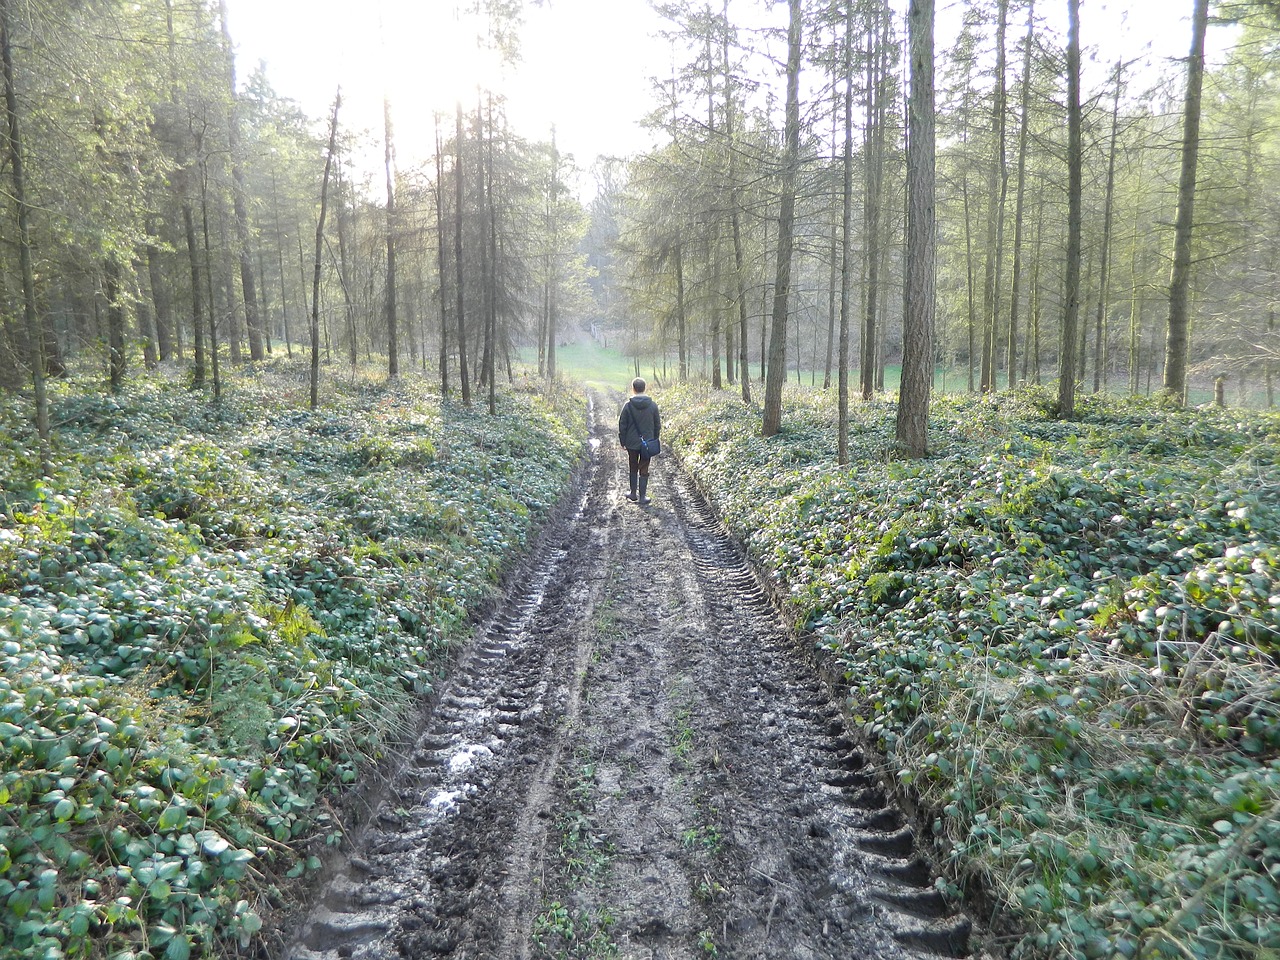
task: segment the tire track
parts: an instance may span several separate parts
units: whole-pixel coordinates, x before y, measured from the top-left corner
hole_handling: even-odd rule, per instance
[[[932,873],[904,816],[888,802],[876,764],[850,739],[839,709],[805,653],[785,629],[744,555],[673,460],[656,461],[649,510],[625,501],[626,461],[614,442],[613,408],[595,401],[591,412],[590,457],[571,515],[544,535],[500,609],[477,631],[399,772],[390,781],[350,855],[335,866],[284,956],[291,960],[455,957],[533,960],[557,956],[793,958],[959,956],[967,951],[970,923],[934,890]]]

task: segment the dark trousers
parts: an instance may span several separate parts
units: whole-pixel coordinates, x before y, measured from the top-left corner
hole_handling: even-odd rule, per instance
[[[638,472],[641,476],[647,477],[649,474],[649,469],[651,458],[646,456],[642,456],[641,451],[637,450],[628,450],[629,460],[629,469],[632,474]]]

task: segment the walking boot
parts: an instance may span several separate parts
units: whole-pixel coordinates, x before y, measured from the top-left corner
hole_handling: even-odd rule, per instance
[[[648,506],[651,501],[646,494],[648,483],[648,476],[641,476],[639,479],[639,502],[641,506]]]
[[[626,498],[633,502],[638,500],[637,493],[637,484],[638,472],[632,471],[630,474],[630,491]]]

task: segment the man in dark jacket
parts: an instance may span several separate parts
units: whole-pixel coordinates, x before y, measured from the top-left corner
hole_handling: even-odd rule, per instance
[[[642,440],[655,440],[659,438],[661,427],[658,405],[645,393],[646,385],[645,379],[637,377],[631,383],[631,395],[622,407],[618,424],[620,445],[629,453],[630,492],[627,498],[646,507],[651,502],[647,495],[650,459],[642,450]]]

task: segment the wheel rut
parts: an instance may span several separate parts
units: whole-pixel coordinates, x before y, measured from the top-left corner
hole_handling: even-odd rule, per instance
[[[654,461],[650,508],[626,501],[626,456],[617,448],[614,403],[593,396],[589,463],[568,517],[545,534],[496,614],[477,631],[416,741],[345,858],[335,865],[281,957],[302,960],[456,957],[507,960],[570,957],[669,958],[876,958],[964,956],[969,946],[970,922],[938,893],[913,831],[887,797],[874,759],[859,748],[811,661],[784,628],[744,555],[673,460]]]

